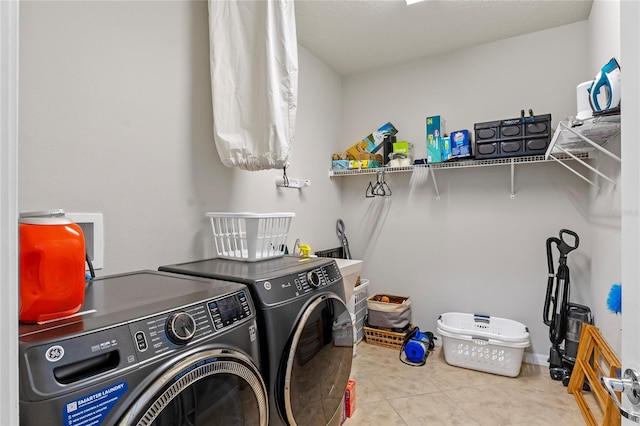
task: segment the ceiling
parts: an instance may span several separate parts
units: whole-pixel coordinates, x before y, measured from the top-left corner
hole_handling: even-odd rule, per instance
[[[489,42],[547,29],[588,19],[593,0],[429,0],[408,6],[404,0],[295,0],[296,19],[298,43],[341,75],[348,75]]]

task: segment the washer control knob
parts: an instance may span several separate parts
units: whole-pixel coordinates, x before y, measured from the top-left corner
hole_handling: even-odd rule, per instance
[[[167,320],[166,325],[166,333],[169,340],[175,344],[180,344],[180,345],[188,343],[194,336],[196,331],[196,323],[194,319],[190,314],[183,312],[179,312],[170,315]]]
[[[307,280],[310,284],[312,287],[317,288],[319,287],[321,282],[320,275],[315,271],[309,271],[307,274]]]

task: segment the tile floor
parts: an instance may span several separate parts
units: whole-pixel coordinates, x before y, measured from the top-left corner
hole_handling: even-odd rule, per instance
[[[547,367],[523,363],[519,376],[514,378],[475,371],[447,365],[440,345],[429,355],[426,365],[419,367],[407,366],[398,360],[398,350],[368,344],[363,341],[358,344],[356,356],[353,360],[351,376],[356,382],[356,410],[354,415],[345,422],[344,426],[373,425],[389,426],[476,425],[507,426],[557,426],[584,425],[585,423],[574,398],[560,382],[551,380]],[[601,414],[593,404],[594,399],[589,404],[601,423]],[[589,393],[585,393],[586,399],[592,398]]]

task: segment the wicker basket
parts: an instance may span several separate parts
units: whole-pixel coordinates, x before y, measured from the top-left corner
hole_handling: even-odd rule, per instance
[[[414,329],[414,325],[410,325],[405,332],[394,332],[381,329],[364,326],[365,338],[366,343],[401,350],[405,337]]]

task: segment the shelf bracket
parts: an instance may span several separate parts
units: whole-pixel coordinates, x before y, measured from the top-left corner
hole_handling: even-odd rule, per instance
[[[552,154],[548,157],[554,160],[566,168],[574,174],[590,184],[599,190],[600,189],[598,185],[594,182],[587,178],[577,171],[565,163],[554,156]],[[583,165],[587,164],[581,161],[581,162]]]
[[[511,200],[515,199],[514,182],[514,174],[515,164],[513,160],[512,159],[510,163],[511,173],[511,193],[510,198]]]
[[[604,179],[611,183],[616,188],[616,182],[601,172],[584,161],[578,158],[570,152],[566,150],[559,146],[555,147],[565,154],[569,156],[585,167]],[[567,165],[562,162],[560,162],[576,174],[579,174],[574,169]],[[609,153],[607,150],[602,152],[606,152],[614,158],[620,161],[619,157]],[[599,186],[593,183],[590,179],[583,178],[588,182],[597,187]],[[557,160],[552,154],[551,157]]]
[[[571,127],[571,123],[563,122],[558,122],[558,127],[550,143],[546,153],[545,158],[554,160],[573,173],[599,190],[600,188],[598,184],[589,178],[582,172],[567,164],[563,160],[570,159],[574,160],[598,176],[612,184],[615,190],[616,185],[616,181],[612,179],[583,160],[570,151],[578,152],[576,148],[583,152],[590,150],[595,150],[606,155],[617,162],[621,162],[621,158],[603,147],[607,140],[620,132],[619,117],[609,117],[606,122],[604,118],[596,118],[585,121],[583,125],[575,127]],[[586,150],[584,145],[580,147],[580,143],[586,143]],[[586,132],[590,135],[585,136]]]
[[[559,122],[559,125],[573,134],[597,150],[605,154],[616,161],[621,162],[621,157],[617,156],[601,146],[589,139],[579,132],[575,130],[563,122]],[[566,153],[560,146],[556,145],[556,147]]]
[[[431,167],[429,167],[430,173],[432,177],[433,182],[435,191],[436,193],[436,200],[439,201],[440,201],[441,198],[439,192],[436,180],[435,175],[434,169]]]

